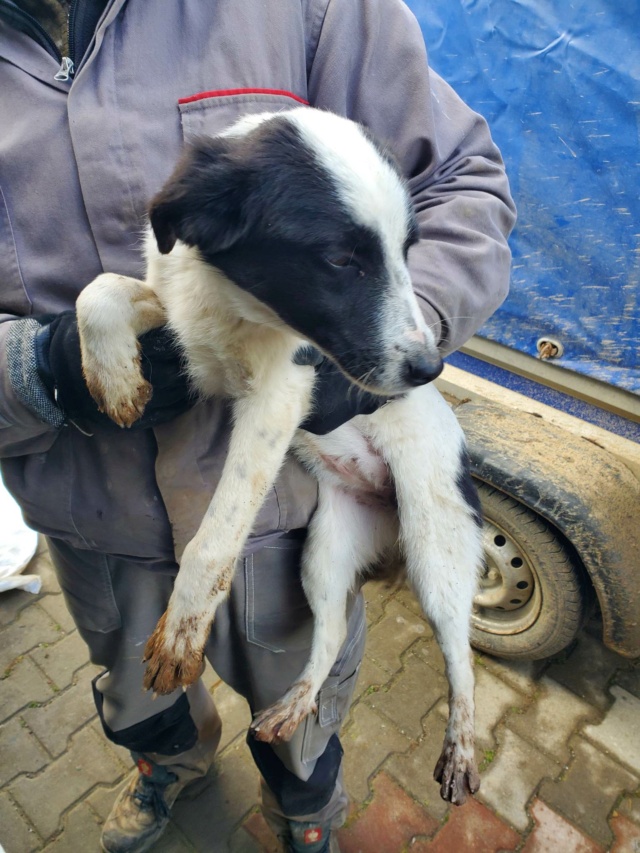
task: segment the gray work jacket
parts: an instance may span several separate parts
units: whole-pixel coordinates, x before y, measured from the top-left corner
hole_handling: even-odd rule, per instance
[[[465,106],[442,80],[429,71],[421,31],[410,11],[398,0],[221,0],[150,3],[145,0],[114,0],[108,6],[72,80],[54,80],[60,63],[38,43],[0,20],[0,449],[4,478],[33,527],[81,547],[144,558],[172,557],[172,530],[179,551],[197,528],[223,463],[230,422],[222,400],[201,404],[160,430],[132,432],[95,428],[89,436],[70,425],[57,429],[40,422],[15,394],[8,377],[5,350],[6,332],[16,318],[71,309],[80,290],[103,270],[142,277],[141,236],[147,202],[169,176],[185,140],[198,133],[216,134],[245,112],[286,109],[303,101],[356,119],[390,143],[410,181],[423,239],[409,254],[412,276],[425,313],[445,353],[461,345],[500,304],[507,292],[510,256],[506,240],[515,218],[501,158],[482,119]],[[260,514],[253,543],[306,524],[315,502],[315,485],[293,460],[289,460]]]

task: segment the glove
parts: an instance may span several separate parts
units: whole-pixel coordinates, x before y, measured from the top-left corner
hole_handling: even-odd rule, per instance
[[[87,387],[82,371],[79,335],[75,311],[66,311],[52,318],[46,317],[36,318],[42,326],[36,334],[35,349],[37,373],[50,396],[62,410],[66,419],[82,418],[95,423],[115,425],[108,416],[100,412]],[[195,402],[195,396],[191,394],[188,381],[182,370],[181,356],[173,337],[165,326],[148,332],[139,338],[141,349],[141,365],[144,376],[153,386],[153,393],[141,418],[132,425],[134,429],[149,428],[171,420],[191,407]]]
[[[358,415],[370,415],[387,402],[389,398],[364,391],[350,382],[337,366],[313,347],[306,347],[297,351],[294,357],[294,363],[315,366],[316,382],[314,388],[314,408],[312,413],[300,424],[300,428],[317,435],[327,434]]]

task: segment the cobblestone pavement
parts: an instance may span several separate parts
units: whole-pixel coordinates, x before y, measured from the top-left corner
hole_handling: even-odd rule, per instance
[[[482,790],[470,804],[456,809],[443,804],[431,776],[442,740],[446,714],[446,684],[440,652],[410,593],[371,584],[366,588],[370,633],[354,705],[344,733],[346,779],[352,798],[352,814],[339,839],[344,853],[497,853],[502,850],[529,853],[640,853],[640,668],[603,647],[597,622],[591,623],[570,650],[551,662],[512,664],[476,655],[478,755],[482,771]],[[99,849],[100,826],[129,767],[128,753],[105,742],[91,702],[89,681],[95,670],[65,608],[44,548],[29,569],[43,576],[43,593],[37,597],[17,591],[0,595],[0,842],[7,853],[83,853]],[[208,671],[206,678],[225,722],[221,750],[206,785],[177,802],[168,832],[155,849],[159,853],[272,853],[277,847],[259,813],[257,803],[258,779],[243,738],[250,717],[244,702]]]

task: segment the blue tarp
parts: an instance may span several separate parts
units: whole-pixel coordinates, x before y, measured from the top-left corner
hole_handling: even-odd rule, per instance
[[[452,84],[465,101],[486,117],[505,159],[520,218],[512,241],[514,257],[511,293],[505,304],[483,328],[480,335],[535,356],[537,339],[545,335],[561,340],[565,355],[553,363],[640,394],[640,0],[409,0],[408,4],[421,23],[432,67]]]

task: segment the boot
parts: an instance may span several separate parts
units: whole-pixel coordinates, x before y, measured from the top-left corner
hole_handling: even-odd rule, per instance
[[[150,848],[158,839],[166,828],[170,817],[170,810],[181,791],[192,779],[182,779],[167,766],[157,765],[144,755],[134,754],[137,761],[137,766],[118,796],[104,825],[101,838],[101,845],[104,853],[142,853]]]
[[[340,853],[336,832],[331,830],[331,825],[305,822],[289,821],[288,826],[289,831],[287,837],[281,839],[283,843],[283,848],[286,853]]]
[[[192,749],[174,756],[160,755],[156,753],[145,754],[132,752],[136,767],[119,794],[103,827],[100,845],[105,853],[144,853],[158,840],[168,825],[171,809],[183,789],[192,783],[205,777],[211,765],[221,737],[221,720],[208,694],[199,683],[188,690],[192,717],[198,730],[199,740]]]
[[[336,783],[336,787],[330,800],[325,807],[314,815],[290,817],[284,815],[275,796],[266,784],[265,780],[261,778],[261,795],[263,816],[280,842],[283,853],[340,853],[336,829],[343,825],[347,817],[349,801],[344,787],[343,776],[341,767]]]

